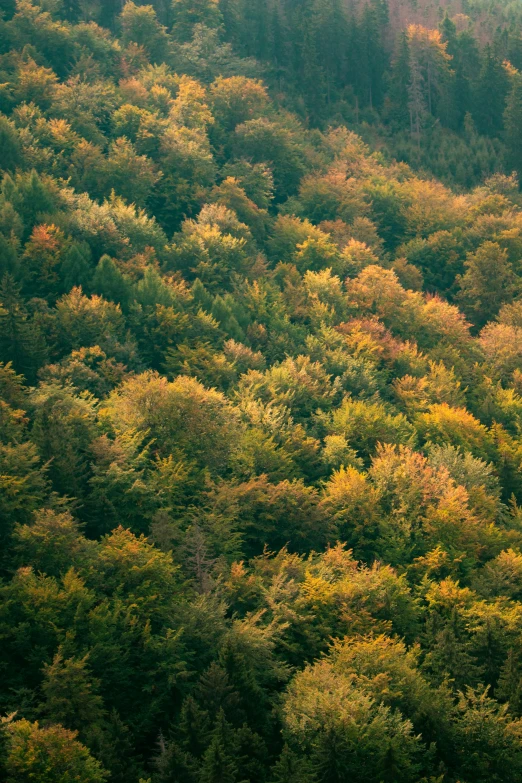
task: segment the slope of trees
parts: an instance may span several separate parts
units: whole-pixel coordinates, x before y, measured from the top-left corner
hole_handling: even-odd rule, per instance
[[[397,30],[401,7],[375,3],[349,9],[334,0],[263,2],[177,0],[152,4],[18,1],[1,3],[0,45],[0,779],[9,783],[474,783],[518,783],[522,777],[522,223],[519,187],[522,84],[517,68],[517,16],[500,33],[480,36],[481,4],[469,2],[469,21],[442,15],[437,30],[412,22]]]

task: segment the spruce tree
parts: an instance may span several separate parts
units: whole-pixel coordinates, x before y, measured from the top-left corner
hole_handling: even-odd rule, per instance
[[[522,179],[522,75],[516,74],[513,78],[512,86],[510,91],[504,116],[505,134],[505,141],[507,149],[507,162],[509,170],[516,171],[520,179]]]
[[[172,33],[176,40],[180,42],[189,42],[192,38],[194,27],[198,24],[203,24],[207,27],[212,28],[217,28],[221,25],[223,20],[217,0],[172,0],[173,20]]]
[[[410,125],[410,103],[409,88],[411,75],[410,70],[410,55],[408,37],[404,31],[400,36],[395,57],[392,65],[388,95],[389,97],[389,103],[388,110],[391,117],[401,126],[406,127]]]
[[[108,255],[104,255],[100,259],[93,276],[92,283],[93,290],[108,300],[121,305],[123,309],[127,308],[131,295],[131,286],[129,281],[121,272],[113,260]]]
[[[61,266],[60,277],[63,293],[68,293],[73,287],[80,286],[85,290],[89,290],[92,277],[92,270],[90,264],[91,253],[89,247],[86,243],[73,243],[65,253]]]
[[[204,754],[200,778],[200,783],[238,783],[237,775],[238,767],[234,755],[234,733],[232,727],[227,723],[223,710],[219,711],[216,722],[207,751]]]
[[[484,51],[482,65],[475,91],[474,102],[472,114],[479,132],[489,136],[496,136],[502,131],[503,123],[503,115],[505,108],[506,98],[509,87],[507,75],[501,61],[493,53],[491,47],[487,45]]]
[[[29,382],[34,382],[37,370],[44,363],[46,350],[45,343],[36,325],[29,320],[27,311],[22,300],[19,287],[11,274],[5,274],[0,284],[0,361],[11,362],[16,372],[24,375]]]

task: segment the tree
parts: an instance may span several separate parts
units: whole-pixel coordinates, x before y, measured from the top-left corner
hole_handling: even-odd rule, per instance
[[[51,663],[44,666],[44,679],[42,685],[44,700],[40,708],[45,718],[53,724],[60,724],[72,730],[76,731],[82,736],[88,738],[93,729],[101,725],[104,717],[103,701],[98,693],[99,683],[90,674],[88,667],[88,655],[80,659],[70,658],[64,660],[62,653],[58,652]]]
[[[114,302],[120,305],[126,310],[128,307],[131,296],[131,285],[129,280],[122,273],[112,259],[107,254],[100,258],[92,279],[92,289],[98,294],[102,295],[106,300]]]
[[[323,661],[298,674],[290,685],[284,700],[284,716],[285,732],[288,738],[303,749],[321,780],[330,783],[340,783],[348,778],[362,783],[369,779],[416,780],[423,751],[419,738],[414,735],[412,725],[397,712],[375,702],[355,676],[335,672],[329,662]]]
[[[51,299],[55,299],[62,287],[59,278],[59,273],[61,269],[65,247],[65,238],[63,232],[54,225],[41,224],[34,227],[29,240],[26,244],[22,260],[21,269],[24,280],[24,287],[28,294],[33,294],[37,293]]]
[[[183,42],[191,41],[195,25],[201,24],[211,28],[218,28],[222,21],[222,16],[220,10],[218,0],[177,0],[173,0],[172,4],[173,14],[173,20],[172,33],[176,40]]]
[[[478,327],[482,326],[495,317],[504,303],[511,301],[517,290],[517,279],[508,260],[507,250],[503,249],[495,242],[484,242],[474,254],[469,254],[465,262],[466,273],[459,278],[460,286],[459,298],[462,302],[467,312],[471,315]]]
[[[435,444],[450,444],[456,447],[460,447],[467,451],[471,451],[476,457],[488,459],[492,454],[493,443],[491,434],[484,425],[479,422],[471,413],[464,408],[454,408],[445,403],[430,405],[428,412],[419,415],[417,421],[417,429],[425,440]]]
[[[65,17],[69,22],[73,23],[77,23],[80,18],[82,10],[81,5],[81,0],[62,0],[63,13]]]
[[[171,383],[156,373],[147,372],[128,380],[108,398],[104,413],[112,423],[116,431],[137,430],[148,430],[162,456],[173,454],[187,458],[218,473],[225,469],[239,430],[238,416],[235,410],[222,394],[214,390],[207,390],[195,379],[180,376]]]
[[[410,56],[410,110],[412,114],[414,131],[419,134],[422,114],[425,109],[431,115],[436,113],[437,102],[444,90],[444,81],[449,75],[449,63],[451,59],[446,50],[446,44],[442,41],[440,33],[434,30],[428,30],[419,25],[410,25],[408,29],[408,37]]]
[[[21,150],[19,138],[16,128],[6,117],[0,115],[0,159],[2,162],[2,169],[5,171],[13,171],[19,163],[21,155]]]
[[[389,414],[382,404],[348,399],[329,416],[325,416],[323,420],[328,432],[335,434],[343,434],[350,445],[367,461],[374,451],[378,443],[398,443],[409,445],[415,442],[416,434],[413,427],[402,414]]]
[[[276,198],[280,201],[296,192],[299,182],[305,170],[302,152],[291,131],[284,127],[264,117],[247,121],[237,126],[236,131],[235,146],[239,155],[245,157],[255,163],[268,163],[272,169],[276,194]]]
[[[368,480],[366,475],[350,466],[341,466],[339,470],[334,473],[325,485],[321,501],[321,506],[326,515],[330,516],[335,524],[336,535],[354,551],[356,557],[368,562],[375,556],[376,540],[379,534],[379,509],[380,493]]]
[[[222,709],[218,714],[215,727],[212,733],[208,747],[203,758],[200,777],[201,783],[234,783],[237,779],[237,765],[233,753],[232,727],[227,723]]]
[[[410,72],[410,54],[409,43],[407,34],[403,32],[398,41],[392,64],[390,80],[390,103],[389,110],[391,115],[404,127],[410,124],[410,131],[416,123],[418,113],[420,123],[420,111],[422,106],[418,94],[418,73],[412,78]],[[410,116],[410,105],[412,112]]]
[[[244,542],[243,547],[245,554],[250,557],[258,555],[267,547],[272,551],[288,546],[289,551],[306,551],[323,548],[333,532],[332,528],[323,510],[318,503],[319,498],[314,490],[305,486],[302,481],[295,480],[291,482],[287,480],[274,484],[268,482],[266,476],[261,476],[236,486],[223,486],[214,499],[216,506],[223,514],[230,513],[236,517],[234,528],[238,529]]]
[[[317,779],[312,765],[308,759],[303,759],[298,752],[292,751],[286,743],[281,753],[271,772],[271,783],[314,783]]]
[[[24,375],[30,382],[35,379],[38,366],[43,363],[46,352],[46,347],[44,339],[37,325],[29,319],[24,303],[20,295],[21,290],[11,275],[5,274],[0,283],[0,355],[3,361],[10,361],[16,371]]]
[[[16,523],[28,522],[32,518],[32,513],[46,502],[49,492],[49,485],[45,467],[42,462],[35,444],[28,441],[19,443],[14,442],[0,443],[0,511],[2,515],[2,527],[0,535],[3,552],[7,556],[8,547],[11,543],[10,539]],[[5,415],[5,410],[1,410],[1,424],[4,425]],[[4,426],[1,427],[0,440],[4,439]],[[2,557],[2,568],[4,563]]]
[[[43,458],[51,461],[49,476],[56,492],[81,499],[86,489],[86,483],[90,473],[89,460],[89,448],[97,433],[94,400],[86,394],[77,396],[72,388],[63,388],[56,385],[41,385],[32,395],[32,402],[34,414],[33,437]]]
[[[6,783],[27,783],[36,779],[42,783],[103,783],[107,778],[107,774],[96,759],[92,757],[86,747],[76,740],[77,732],[71,732],[59,725],[47,727],[40,727],[38,722],[32,723],[26,720],[19,720],[8,724],[8,748],[5,766],[7,774]]]
[[[121,13],[120,19],[122,28],[122,39],[125,44],[132,42],[143,47],[148,54],[152,62],[161,62],[168,56],[169,40],[166,30],[158,21],[152,5],[137,5],[132,2],[126,2]]]
[[[519,179],[522,179],[522,164],[521,143],[522,138],[520,129],[522,120],[522,77],[518,73],[512,77],[512,85],[507,100],[504,116],[505,139],[507,148],[507,163],[509,167],[518,173]]]
[[[513,377],[516,372],[522,370],[522,356],[520,350],[520,340],[522,336],[522,327],[501,321],[500,323],[493,322],[486,325],[480,335],[480,345],[485,357],[485,369],[492,378],[508,383]]]
[[[84,566],[94,548],[93,543],[84,538],[78,522],[69,513],[40,508],[35,513],[30,524],[16,524],[13,536],[13,545],[17,561],[22,567],[30,563],[38,572],[57,577],[65,573],[73,566]],[[69,725],[67,721],[57,717],[55,722],[59,722],[73,729],[82,730],[80,725]]]
[[[507,75],[502,63],[492,50],[487,44],[483,53],[481,70],[476,86],[472,113],[479,132],[492,136],[499,134],[502,129],[506,98],[509,90],[509,84]]]
[[[148,157],[144,155],[137,155],[132,143],[122,136],[112,143],[109,153],[106,168],[106,175],[109,186],[130,203],[142,207],[146,204],[155,185],[160,179],[162,174]]]
[[[75,287],[70,292],[59,299],[56,306],[56,323],[59,331],[58,336],[59,345],[66,351],[104,343],[108,339],[117,339],[123,335],[124,320],[119,305],[106,301],[102,297],[94,295],[90,297],[85,296],[80,287]]]
[[[92,275],[92,269],[90,264],[91,258],[91,254],[90,249],[87,243],[72,243],[64,253],[60,271],[60,277],[62,293],[69,293],[73,287],[84,287],[88,289]]]
[[[488,695],[488,689],[476,689],[466,688],[465,693],[460,693],[455,720],[454,736],[458,749],[455,759],[458,774],[478,781],[513,782],[520,776],[522,768],[522,757],[519,746],[520,721],[511,721],[506,704],[501,706]]]
[[[53,70],[39,65],[33,60],[30,57],[27,62],[22,62],[20,66],[15,91],[15,96],[19,102],[25,101],[34,103],[43,110],[50,108],[53,100],[58,79]]]

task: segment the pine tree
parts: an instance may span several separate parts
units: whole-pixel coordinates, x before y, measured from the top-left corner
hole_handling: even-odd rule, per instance
[[[201,770],[200,783],[237,783],[237,765],[234,755],[234,733],[232,727],[227,723],[223,711],[220,709],[208,748],[204,756]]]
[[[280,2],[273,2],[269,22],[269,58],[274,64],[279,88],[282,89],[284,76],[286,75],[290,62],[290,53],[291,49],[290,34],[285,17],[284,17]]]
[[[202,24],[210,28],[218,28],[221,24],[223,20],[217,0],[173,0],[172,4],[173,12],[173,19],[172,34],[179,42],[186,42],[191,40],[195,25]]]
[[[346,68],[345,59],[345,43],[347,35],[347,24],[340,0],[317,0],[315,7],[315,33],[318,51],[320,51],[325,74],[328,104],[330,104],[337,88],[342,88]]]
[[[513,78],[512,86],[510,91],[504,116],[505,134],[505,141],[507,149],[507,161],[509,169],[516,171],[522,182],[522,75],[516,74]]]
[[[196,278],[192,286],[192,294],[194,303],[196,308],[200,308],[210,313],[212,307],[213,299],[199,278]]]
[[[3,116],[0,116],[0,165],[3,170],[13,171],[21,160],[21,148],[17,130],[13,123]]]
[[[453,57],[452,66],[455,72],[454,89],[454,102],[458,127],[462,129],[466,114],[473,112],[473,86],[480,71],[480,55],[476,40],[469,31],[463,31],[457,37],[455,51],[448,51]]]
[[[442,37],[442,41],[446,43],[448,54],[452,57],[456,56],[457,48],[457,33],[455,24],[448,15],[447,10],[439,27]]]
[[[402,126],[406,126],[410,125],[410,99],[409,86],[411,82],[410,61],[410,55],[408,37],[404,31],[400,36],[395,57],[392,66],[389,93],[389,106],[388,110],[391,116]]]
[[[520,715],[522,710],[522,672],[520,658],[520,654],[512,648],[510,648],[505,661],[502,667],[495,692],[495,698],[501,701],[509,702],[510,711],[514,714]]]
[[[420,63],[415,51],[410,51],[409,71],[410,75],[410,80],[408,86],[408,106],[410,114],[410,128],[411,132],[416,138],[419,146],[422,126],[422,120],[426,110],[426,106],[424,98],[424,81]]]
[[[81,4],[81,0],[62,0],[62,12],[65,18],[68,21],[75,24],[79,21],[82,11]]]
[[[131,295],[131,286],[129,281],[121,272],[113,260],[108,255],[104,255],[100,259],[95,271],[92,281],[93,291],[101,295],[106,299],[121,305],[124,310],[127,308]]]
[[[287,745],[285,745],[278,760],[271,771],[270,783],[315,783],[317,779],[314,773],[311,763],[305,758],[291,750]]]
[[[88,660],[87,656],[81,659],[71,658],[64,660],[62,655],[59,651],[55,656],[52,663],[44,666],[44,679],[42,685],[44,701],[40,708],[45,717],[53,723],[60,723],[69,729],[77,730],[84,739],[89,736],[89,730],[101,724],[104,718],[103,700],[98,692],[100,682],[92,677],[87,666]]]
[[[6,362],[12,362],[15,371],[24,375],[29,382],[34,382],[37,370],[44,363],[46,351],[45,343],[41,334],[36,326],[30,322],[20,294],[20,288],[11,275],[5,274],[0,284],[0,360]]]
[[[60,279],[63,293],[68,293],[73,287],[80,286],[85,290],[89,290],[92,276],[92,270],[90,264],[91,255],[89,247],[86,243],[73,243],[65,253],[61,266],[60,275]]]
[[[18,268],[18,261],[17,254],[13,242],[9,240],[2,234],[0,234],[0,279],[6,273],[16,275]]]
[[[224,39],[240,51],[241,48],[242,26],[242,4],[241,0],[219,0],[219,8],[223,21]]]
[[[241,42],[241,50],[247,56],[253,56],[261,60],[266,60],[269,53],[269,8],[267,0],[258,0],[254,3],[243,0],[241,3],[241,34],[240,38]]]
[[[383,84],[383,76],[388,64],[386,50],[383,38],[384,24],[388,15],[382,11],[387,7],[380,4],[374,4],[365,6],[360,24],[358,28],[358,48],[359,52],[358,73],[358,80],[362,87],[360,96],[363,103],[371,108],[378,108],[382,102]]]
[[[198,704],[193,696],[189,696],[184,699],[178,723],[179,731],[179,740],[184,750],[188,752],[193,758],[200,758],[208,746],[212,725],[208,712]]]
[[[496,136],[503,130],[503,117],[509,85],[506,72],[501,62],[492,52],[491,47],[487,45],[484,51],[482,65],[475,91],[472,114],[479,132],[489,136]]]
[[[121,13],[126,0],[104,0],[104,2],[100,4],[99,17],[100,26],[113,29],[115,25],[116,19]]]
[[[153,779],[154,783],[195,783],[199,783],[200,779],[200,766],[197,760],[190,753],[183,749],[175,739],[171,739],[166,743],[164,738],[160,735],[159,742],[159,752],[153,761],[155,772]]]
[[[30,235],[40,216],[52,210],[53,206],[53,199],[49,190],[46,186],[37,172],[33,169],[30,174],[18,179],[15,187],[19,203],[18,210],[23,218],[24,228],[24,233],[27,238]]]

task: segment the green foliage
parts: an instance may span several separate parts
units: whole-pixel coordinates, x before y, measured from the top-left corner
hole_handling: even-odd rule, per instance
[[[522,13],[512,4],[449,1],[439,16],[426,4],[372,2],[348,9],[340,0],[157,0],[147,2],[0,2],[0,779],[9,783],[334,783],[474,783],[521,780],[522,694],[522,274],[521,128]]]
[[[87,749],[75,739],[76,734],[58,725],[45,728],[39,726],[38,722],[32,723],[26,720],[17,720],[8,725],[8,752],[5,764],[7,776],[6,780],[10,783],[17,781],[23,782],[37,779],[45,783],[71,783],[75,781],[82,783],[103,783],[107,776],[99,762],[92,757]]]

